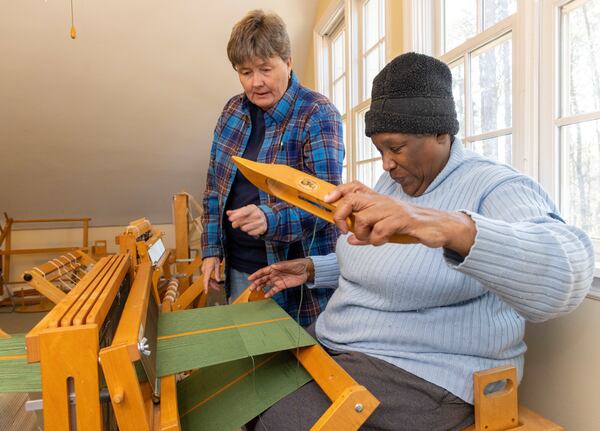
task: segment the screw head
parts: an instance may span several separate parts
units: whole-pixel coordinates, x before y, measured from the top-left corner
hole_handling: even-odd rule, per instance
[[[357,403],[355,406],[355,411],[359,413],[363,411],[363,405],[361,403]]]

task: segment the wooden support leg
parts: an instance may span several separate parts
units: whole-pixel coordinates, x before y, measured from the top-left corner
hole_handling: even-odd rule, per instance
[[[366,421],[379,404],[379,401],[363,386],[358,385],[345,389],[342,393],[319,419],[315,425],[311,428],[311,431],[328,431],[351,430],[358,430],[362,424]]]
[[[102,350],[100,356],[100,360],[111,398],[111,402],[119,425],[119,429],[123,431],[150,431],[150,425],[143,396],[133,363],[132,363],[126,346],[124,347],[119,346],[115,347],[111,347]]]
[[[176,240],[175,257],[177,259],[189,259],[190,255],[189,242],[188,203],[188,196],[184,194],[174,194],[174,223]],[[179,279],[181,292],[184,292],[189,286],[191,282],[191,277],[188,277]],[[178,272],[182,271],[186,263],[176,263],[176,267]]]
[[[170,375],[161,378],[160,428],[160,431],[179,431],[181,430],[180,426],[177,401],[176,379],[175,375]]]
[[[85,326],[47,329],[40,334],[40,358],[44,413],[44,430],[49,431],[61,431],[73,429],[92,431],[100,431],[102,426],[99,391],[98,354],[99,339],[97,325],[87,325]],[[69,405],[69,395],[68,385],[69,379],[72,383],[71,388],[74,392],[75,398],[75,408]],[[71,429],[71,420],[77,420]],[[72,418],[74,410],[76,419]]]

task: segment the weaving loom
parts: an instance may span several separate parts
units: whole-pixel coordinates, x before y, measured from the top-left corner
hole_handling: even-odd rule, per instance
[[[178,221],[180,211],[184,214],[187,207],[187,197],[178,193],[175,197],[175,225],[177,238],[175,250],[166,249],[162,240],[162,231],[153,228],[149,220],[143,218],[132,221],[127,227],[116,239],[121,253],[129,253],[133,269],[143,262],[148,261],[152,263],[152,284],[155,300],[159,303],[161,297],[163,302],[170,302],[172,310],[182,310],[187,308],[195,302],[195,307],[204,307],[208,296],[204,293],[202,276],[192,282],[192,274],[201,267],[202,260],[199,255],[194,259],[189,259],[189,250],[187,242],[187,217],[184,220],[186,227],[180,227]],[[175,263],[176,273],[171,270],[171,263]],[[185,199],[184,204],[179,204],[178,201]],[[185,235],[179,233],[176,231],[185,231]],[[176,258],[179,254],[182,258]]]
[[[130,277],[132,260],[128,252],[100,259],[72,290],[25,336],[0,339],[0,391],[9,392],[42,391],[45,430],[138,430],[235,429],[313,377],[334,403],[312,429],[357,429],[377,406],[378,401],[343,370],[273,300],[247,301],[263,296],[246,292],[234,305],[170,312],[172,301],[163,302],[160,314],[152,283],[153,266],[150,260],[144,260],[136,267],[134,278]],[[176,373],[198,368],[188,377],[177,384]],[[218,414],[223,405],[231,406],[226,415]]]

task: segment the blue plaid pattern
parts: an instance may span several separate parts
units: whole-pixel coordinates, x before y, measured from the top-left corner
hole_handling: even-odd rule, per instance
[[[264,114],[265,136],[257,161],[261,162],[285,164],[313,175],[333,184],[341,184],[344,151],[341,116],[332,103],[325,97],[300,85],[293,72],[291,82],[281,100]],[[204,212],[202,218],[203,230],[201,241],[203,258],[214,256],[225,258],[223,245],[226,240],[222,224],[224,207],[237,170],[231,158],[243,154],[251,131],[251,123],[247,99],[243,93],[230,99],[225,106],[215,128],[203,201]],[[334,251],[338,232],[334,226],[259,190],[260,208],[266,215],[268,225],[267,232],[261,237],[265,240],[268,263],[270,264],[287,259],[289,244],[301,240],[305,255],[325,255]],[[310,325],[324,308],[332,292],[328,289],[304,289],[297,288],[283,290],[273,298],[302,325]]]

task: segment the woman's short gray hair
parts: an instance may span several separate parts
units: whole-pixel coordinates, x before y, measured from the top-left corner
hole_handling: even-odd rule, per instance
[[[252,10],[233,27],[227,47],[227,55],[234,68],[246,62],[255,58],[266,59],[278,56],[286,62],[291,56],[291,49],[289,36],[286,29],[286,25],[280,17],[273,13],[266,14],[263,10]]]

